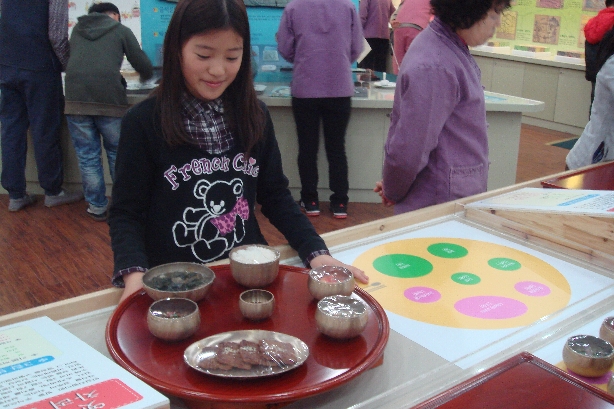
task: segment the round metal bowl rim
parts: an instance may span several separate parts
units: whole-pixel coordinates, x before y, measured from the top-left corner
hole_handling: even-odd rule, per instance
[[[187,262],[176,262],[172,263],[163,264],[153,267],[147,271],[143,277],[143,286],[146,291],[149,290],[164,294],[172,294],[176,296],[172,297],[164,297],[157,299],[174,298],[183,298],[190,299],[187,297],[178,297],[182,294],[187,294],[192,292],[201,291],[207,287],[212,285],[216,278],[215,272],[211,269],[203,264]],[[152,287],[145,282],[145,277],[149,275],[153,275],[152,270],[155,274],[157,268],[158,269],[162,270],[162,267],[169,268],[172,266],[184,266],[186,265],[198,267],[198,270],[188,272],[194,272],[202,274],[207,281],[201,285],[192,289],[188,290],[169,291],[165,290],[160,290],[154,287]],[[166,273],[163,272],[159,274]]]

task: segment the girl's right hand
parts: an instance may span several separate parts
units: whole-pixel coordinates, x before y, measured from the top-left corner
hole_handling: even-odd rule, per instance
[[[125,286],[124,290],[118,303],[120,303],[134,293],[142,289],[143,285],[143,277],[145,273],[141,272],[136,272],[125,275],[123,278]]]

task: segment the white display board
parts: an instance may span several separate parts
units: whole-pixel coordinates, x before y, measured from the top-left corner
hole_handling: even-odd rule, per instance
[[[171,407],[168,398],[158,392],[47,317],[41,317],[0,328],[0,407],[8,409],[36,409],[45,408],[60,409],[79,409],[83,408],[100,409],[124,408],[129,409],[159,409]]]

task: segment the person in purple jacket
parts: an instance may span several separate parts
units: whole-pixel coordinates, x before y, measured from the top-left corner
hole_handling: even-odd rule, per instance
[[[389,21],[395,10],[391,0],[360,0],[359,7],[359,13],[365,38],[371,48],[371,50],[360,63],[359,67],[381,72],[386,72],[387,59],[390,49],[390,34]]]
[[[389,132],[385,147],[383,178],[373,190],[381,196],[383,205],[394,206],[394,213],[398,214],[480,193],[486,191],[489,162],[485,103],[479,68],[469,51],[468,46],[477,46],[487,41],[499,26],[502,11],[510,6],[510,0],[430,0],[435,18],[415,39],[402,62],[397,82]]]
[[[360,56],[363,45],[363,37],[361,25],[356,8],[350,0],[293,0],[284,8],[277,35],[278,51],[286,60],[294,64],[291,86],[292,107],[296,125],[299,146],[298,165],[301,184],[301,206],[308,216],[319,216],[317,156],[319,144],[319,128],[322,121],[325,146],[329,169],[330,206],[335,218],[347,218],[348,192],[349,188],[347,159],[345,149],[345,136],[351,110],[351,97],[355,92],[350,65]]]

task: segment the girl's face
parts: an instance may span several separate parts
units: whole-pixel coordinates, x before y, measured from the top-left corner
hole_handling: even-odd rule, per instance
[[[495,34],[495,29],[501,25],[501,15],[503,11],[503,8],[493,8],[488,11],[486,16],[481,20],[477,22],[468,29],[458,29],[457,34],[470,46],[478,46],[483,44]]]
[[[181,52],[181,64],[182,72],[187,89],[195,97],[205,101],[210,101],[220,97],[229,85],[234,81],[241,66],[243,51],[243,39],[232,29],[211,30],[205,33],[192,36],[184,45]]]

